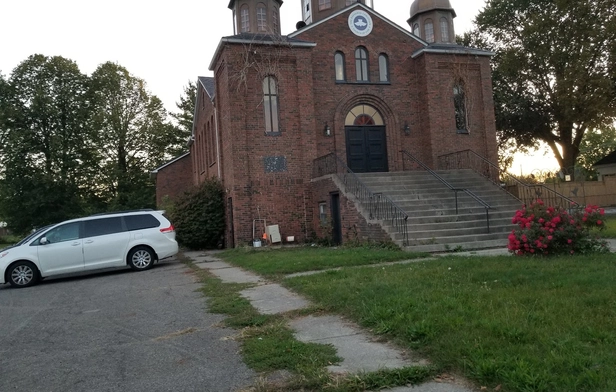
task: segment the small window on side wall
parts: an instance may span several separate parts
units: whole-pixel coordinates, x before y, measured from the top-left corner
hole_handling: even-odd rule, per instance
[[[271,133],[276,133],[280,132],[279,125],[279,112],[278,89],[277,80],[272,76],[266,76],[263,81],[263,90],[264,98],[263,96],[265,121],[265,130],[266,134]]]
[[[389,68],[389,63],[388,56],[385,54],[380,54],[379,57],[379,68],[380,82],[388,82],[390,81]]]
[[[455,121],[457,133],[461,133],[464,134],[468,133],[468,117],[466,105],[466,95],[464,85],[461,80],[454,85],[453,94],[455,114]]]
[[[344,81],[346,80],[345,69],[345,63],[344,54],[341,52],[336,52],[335,57],[335,73],[336,81]]]
[[[324,226],[327,225],[327,204],[324,202],[320,202],[319,205],[319,218],[320,224]]]

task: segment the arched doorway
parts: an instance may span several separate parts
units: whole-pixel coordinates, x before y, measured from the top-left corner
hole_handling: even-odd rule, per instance
[[[345,122],[345,127],[347,158],[347,164],[352,171],[357,173],[370,172],[388,172],[388,165],[386,143],[385,125],[381,115],[374,107],[367,105],[358,105],[347,114]]]

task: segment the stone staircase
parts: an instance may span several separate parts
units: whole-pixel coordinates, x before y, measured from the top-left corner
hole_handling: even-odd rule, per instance
[[[464,192],[458,192],[458,211],[457,215],[455,193],[428,172],[422,170],[415,171],[380,173],[361,173],[356,176],[374,193],[380,193],[387,196],[408,214],[409,246],[404,247],[407,251],[422,252],[434,252],[482,249],[506,246],[508,235],[514,227],[511,222],[516,210],[521,207],[521,202],[472,170],[437,171],[436,173],[456,188],[467,188],[489,205],[489,234],[487,226],[486,211],[482,205]],[[403,235],[399,233],[386,221],[379,222],[398,245],[403,246]]]

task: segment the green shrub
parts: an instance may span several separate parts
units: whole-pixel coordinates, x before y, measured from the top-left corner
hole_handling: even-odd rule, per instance
[[[176,230],[177,239],[180,244],[189,248],[198,249],[221,247],[223,243],[225,224],[224,192],[221,184],[217,179],[211,178],[182,196],[167,212],[171,218]]]
[[[516,212],[512,222],[520,227],[513,230],[509,236],[509,251],[517,255],[539,255],[582,254],[607,251],[606,243],[593,235],[592,231],[596,229],[601,230],[605,228],[604,211],[596,206],[589,206],[577,208],[570,213],[562,208],[547,207],[539,198],[535,203]]]

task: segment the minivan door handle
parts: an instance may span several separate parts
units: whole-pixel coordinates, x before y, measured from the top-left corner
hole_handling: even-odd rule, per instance
[[[79,242],[74,242],[70,245],[73,246],[79,246],[82,244]]]
[[[93,240],[86,240],[85,242],[86,244],[90,244],[94,242]]]

